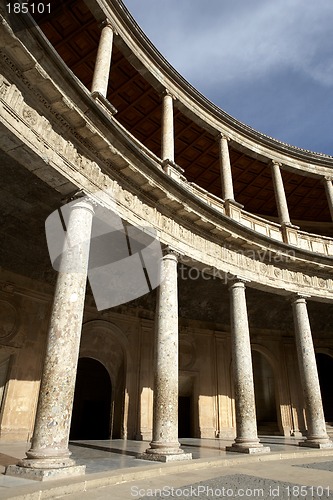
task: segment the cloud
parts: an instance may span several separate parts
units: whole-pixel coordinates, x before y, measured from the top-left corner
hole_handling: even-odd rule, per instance
[[[256,129],[291,144],[308,149],[333,154],[333,142],[331,136],[333,125],[333,52],[332,48],[333,0],[317,0],[311,3],[300,0],[208,0],[203,5],[203,0],[124,0],[126,5],[147,35],[169,62],[195,87],[216,104],[233,116]]]
[[[224,0],[210,0],[204,10],[202,0],[125,0],[126,4],[146,32],[148,36],[170,62],[193,84],[198,80],[198,74],[203,75],[212,83],[220,81],[225,85],[241,80],[257,80],[269,72],[274,72],[290,67],[304,73],[310,78],[323,85],[333,85],[333,63],[331,47],[331,31],[333,23],[333,2],[329,0],[319,0],[305,3],[304,0],[276,0],[272,3],[265,0],[252,0],[248,2],[238,0],[231,2]]]

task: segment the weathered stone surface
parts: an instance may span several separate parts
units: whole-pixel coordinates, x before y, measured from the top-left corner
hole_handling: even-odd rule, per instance
[[[13,474],[23,468],[52,470],[75,466],[75,462],[71,460],[68,448],[69,429],[73,402],[76,373],[80,341],[87,274],[93,210],[92,204],[86,200],[81,200],[72,203],[67,228],[68,246],[62,255],[55,293],[49,331],[48,340],[34,432],[31,449],[26,453],[27,457],[19,462],[19,467],[8,471]]]
[[[235,393],[236,425],[236,436],[235,443],[226,449],[230,451],[249,453],[267,452],[271,449],[260,444],[257,434],[257,424],[256,420],[254,388],[252,364],[250,340],[245,293],[245,283],[240,279],[236,278],[229,284],[230,297],[231,319],[231,331],[233,370]]]
[[[19,466],[11,465],[6,468],[5,474],[10,476],[14,476],[38,481],[47,481],[56,479],[60,479],[69,478],[75,476],[81,475],[85,473],[85,466],[76,466],[76,465],[68,467],[56,468],[45,469],[41,468],[28,468]]]
[[[150,447],[146,451],[146,460],[152,455],[154,460],[166,461],[165,457],[177,456],[184,453],[178,441],[178,307],[177,284],[177,256],[169,250],[161,260],[161,278],[156,315],[156,325],[154,387],[153,426],[153,437]]]
[[[295,335],[301,381],[303,387],[307,425],[307,437],[305,441],[300,443],[301,446],[305,446],[317,448],[325,448],[332,447],[333,444],[327,435],[320,388],[316,361],[306,303],[305,296],[295,295],[292,300],[293,313],[294,317]]]
[[[97,55],[96,60],[94,73],[91,92],[94,93],[99,93],[105,98],[107,94],[108,84],[110,74],[111,60],[113,40],[113,28],[107,21],[102,28],[102,31]]]

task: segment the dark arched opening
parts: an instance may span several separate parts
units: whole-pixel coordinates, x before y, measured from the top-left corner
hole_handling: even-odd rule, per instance
[[[192,377],[180,374],[179,377],[179,386],[178,409],[178,438],[191,438],[195,437],[195,423],[197,411],[196,412],[194,397],[193,393],[194,391],[194,381]]]
[[[111,404],[111,381],[107,370],[101,363],[94,359],[90,358],[80,358],[78,364],[71,426],[70,437],[71,440],[80,439],[84,440],[95,439],[110,439]]]
[[[332,386],[331,382],[333,373],[333,358],[325,353],[317,353],[316,356],[318,373],[320,385],[323,406],[325,418],[326,422],[333,426],[333,397]]]
[[[274,374],[271,365],[263,354],[258,351],[253,351],[252,354],[254,379],[255,397],[256,411],[258,431],[262,434],[274,434],[278,433],[277,411],[276,404],[275,387]]]

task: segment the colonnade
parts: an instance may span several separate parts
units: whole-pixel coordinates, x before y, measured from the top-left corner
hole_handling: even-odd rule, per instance
[[[105,20],[101,25],[102,29],[96,61],[91,92],[93,96],[98,97],[106,98],[110,72],[113,41],[115,30],[109,21]],[[165,172],[171,176],[175,170],[183,172],[175,160],[174,127],[174,117],[173,106],[174,96],[166,89],[162,96],[161,149],[161,158],[163,162]],[[233,183],[232,168],[230,160],[229,145],[230,138],[224,132],[219,132],[217,136],[219,143],[219,156],[221,179],[221,195],[226,204],[226,213],[230,215],[229,205],[231,204],[243,208],[235,199]],[[282,164],[272,159],[268,164],[271,168],[272,179],[279,220],[281,226],[285,241],[288,242],[288,238],[286,235],[286,227],[298,228],[291,223],[286,195],[281,170]],[[333,190],[332,179],[323,175],[322,180],[324,185],[331,216],[333,221]]]
[[[67,243],[61,258],[48,335],[48,341],[35,426],[31,448],[17,466],[9,466],[6,473],[42,479],[53,476],[84,473],[84,467],[76,465],[70,457],[68,444],[82,323],[91,233],[94,210],[94,203],[86,196],[71,203],[66,238]],[[153,436],[150,446],[140,458],[164,461],[188,459],[192,457],[181,449],[178,438],[178,292],[177,253],[167,247],[161,260],[161,274],[156,313]],[[230,276],[228,282],[229,286],[231,321],[231,337],[236,416],[236,439],[228,451],[247,453],[263,453],[271,451],[260,443],[257,433],[252,363],[246,299],[246,282],[242,277]],[[308,436],[300,445],[319,448],[333,446],[327,436],[315,356],[305,297],[296,293],[291,298],[300,373],[304,394]]]

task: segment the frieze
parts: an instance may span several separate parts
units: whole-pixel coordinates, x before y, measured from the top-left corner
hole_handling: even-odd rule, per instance
[[[308,276],[304,274],[302,275],[303,281],[306,285],[308,285],[312,286],[312,281],[310,277],[311,276]]]
[[[277,278],[281,278],[282,276],[282,270],[278,268],[275,268],[274,270],[274,274]]]
[[[318,283],[319,287],[324,288],[326,287],[326,283],[324,279],[322,278],[318,278]]]
[[[0,56],[7,65],[20,81],[36,98],[47,110],[52,115],[56,118],[58,124],[73,136],[87,150],[87,144],[85,138],[63,118],[60,112],[56,108],[58,102],[54,101],[50,104],[31,82],[25,77],[24,73],[19,70],[8,56],[0,49]],[[75,110],[74,106],[68,99],[61,95],[61,103],[64,108],[68,110]],[[40,115],[39,119],[46,120],[48,129],[51,133],[51,141],[57,133],[53,129],[49,122]],[[24,101],[22,95],[14,84],[9,84],[17,98],[20,96],[22,101]],[[96,156],[100,158],[104,161],[102,157],[95,148],[91,147],[93,145],[89,144],[88,149]],[[111,145],[109,145],[110,152],[119,156],[119,152]],[[7,103],[17,110],[16,103],[13,98],[10,102],[6,99]],[[46,73],[37,63],[35,67],[40,73],[42,75]],[[86,127],[91,127],[88,121],[86,121]],[[73,144],[73,154],[75,154],[76,149]],[[40,128],[43,130],[43,140],[45,137],[44,128]],[[54,85],[56,92],[60,92],[59,91]],[[84,167],[88,168],[87,163]],[[89,159],[86,161],[92,163]],[[36,129],[39,128],[37,123]],[[110,162],[107,164],[111,166]],[[92,130],[94,132],[93,127]]]
[[[1,74],[0,77],[0,97],[4,97],[6,94],[10,86],[10,83],[6,80],[5,79]]]
[[[26,120],[28,124],[34,127],[38,122],[39,115],[38,115],[36,111],[26,105],[23,108],[22,113],[22,117]]]
[[[32,127],[37,131],[39,129],[43,131],[43,135],[39,138],[44,147],[48,149],[53,149],[54,153],[62,156],[68,161],[74,163],[77,168],[85,170],[87,175],[90,176],[94,173],[98,174],[101,172],[100,168],[96,162],[89,159],[80,154],[71,141],[67,141],[59,134],[54,130],[51,124],[46,118],[41,116],[31,107],[23,103],[23,96],[15,86],[14,84],[7,82],[9,91],[0,95],[0,98],[10,106],[13,111],[22,116],[23,119]]]

